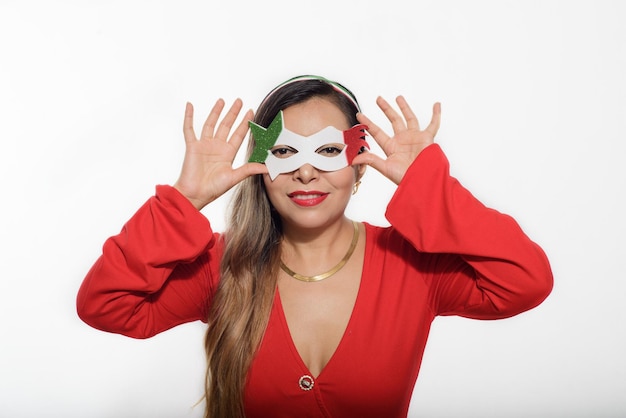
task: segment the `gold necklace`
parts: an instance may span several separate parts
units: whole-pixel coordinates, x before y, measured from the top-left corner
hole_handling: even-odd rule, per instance
[[[352,255],[355,249],[358,242],[359,234],[359,228],[357,222],[353,221],[354,231],[352,241],[349,248],[347,252],[340,262],[328,271],[324,273],[313,276],[307,276],[299,274],[290,269],[281,261],[280,266],[282,270],[292,277],[298,280],[306,282],[315,282],[323,280],[331,276],[337,272],[345,265]]]

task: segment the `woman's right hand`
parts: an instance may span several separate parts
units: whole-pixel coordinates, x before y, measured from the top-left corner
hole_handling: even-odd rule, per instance
[[[248,130],[248,123],[253,117],[253,113],[250,109],[244,116],[242,121],[230,136],[231,129],[242,107],[242,101],[237,99],[216,128],[217,123],[225,104],[220,98],[214,105],[203,126],[200,138],[196,137],[193,127],[193,107],[191,103],[187,103],[185,113],[183,129],[186,148],[183,165],[180,176],[174,186],[183,195],[199,210],[216,199],[245,178],[256,174],[267,173],[266,165],[258,163],[247,163],[235,169],[232,164]]]

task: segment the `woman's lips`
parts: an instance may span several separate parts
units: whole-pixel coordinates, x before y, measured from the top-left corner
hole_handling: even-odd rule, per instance
[[[288,195],[291,200],[296,204],[300,206],[309,207],[317,205],[324,201],[329,194],[317,191],[295,191]]]

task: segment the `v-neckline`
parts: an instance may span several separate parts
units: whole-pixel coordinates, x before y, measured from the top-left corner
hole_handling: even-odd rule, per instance
[[[276,288],[275,302],[284,337],[288,344],[289,348],[296,360],[307,374],[317,380],[322,376],[327,369],[335,360],[343,345],[345,345],[346,335],[351,328],[360,306],[365,285],[365,273],[369,263],[367,255],[369,248],[368,241],[367,224],[364,223],[365,234],[364,257],[359,284],[354,304],[349,318],[338,344],[330,357],[317,376],[314,376],[304,361],[295,343],[291,334],[284,309],[282,303],[278,286]]]

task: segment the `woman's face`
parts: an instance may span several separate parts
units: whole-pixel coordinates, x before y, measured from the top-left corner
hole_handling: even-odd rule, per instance
[[[307,163],[292,172],[280,174],[272,181],[267,174],[263,177],[269,199],[282,218],[284,226],[296,226],[302,228],[314,228],[325,227],[342,218],[352,193],[356,180],[362,176],[365,167],[361,166],[357,168],[349,166],[336,171],[322,171]],[[284,126],[289,130],[301,136],[310,136],[331,125],[342,131],[351,128],[346,117],[337,106],[330,101],[320,97],[315,97],[304,102],[289,107],[283,110]],[[321,154],[330,156],[339,150],[345,145],[334,143],[317,151]],[[278,143],[274,149],[274,155],[287,157],[291,150],[282,148]]]

